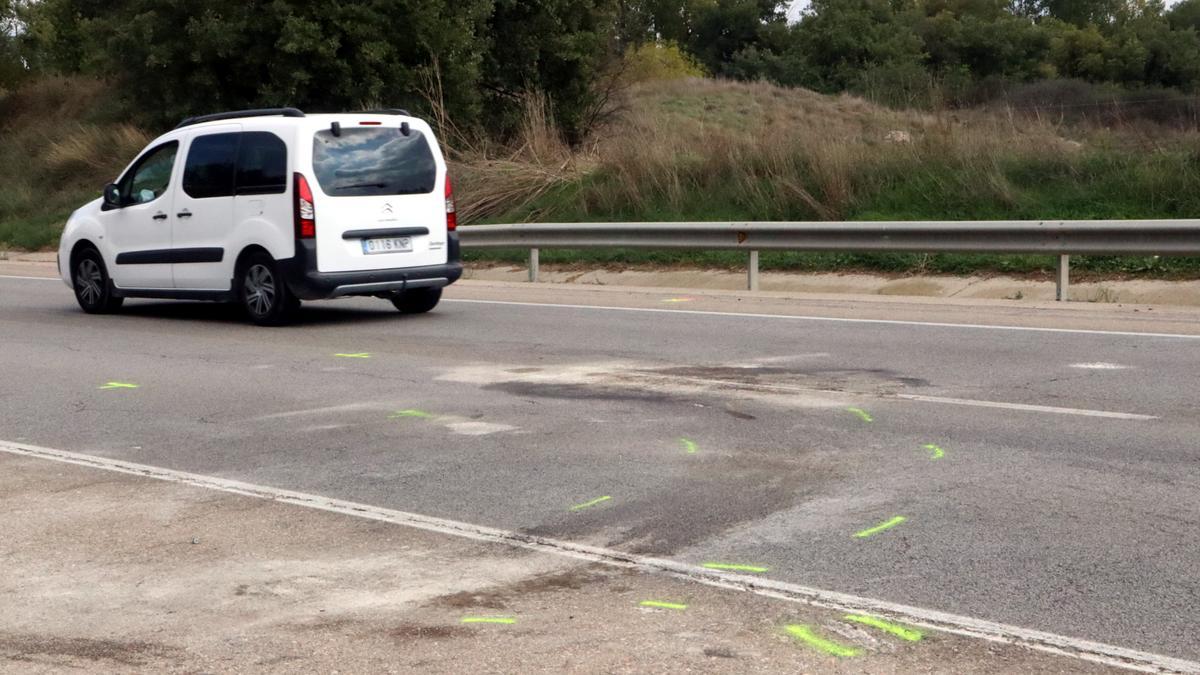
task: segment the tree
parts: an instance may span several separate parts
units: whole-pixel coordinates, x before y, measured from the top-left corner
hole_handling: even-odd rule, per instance
[[[530,92],[543,94],[549,98],[555,119],[571,143],[579,142],[597,116],[605,94],[602,82],[620,60],[621,54],[616,35],[616,3],[611,0],[544,0],[536,3],[525,0],[496,0],[485,30],[496,45],[484,57],[482,82],[488,106],[489,123],[503,133],[512,132],[518,123],[524,96]]]

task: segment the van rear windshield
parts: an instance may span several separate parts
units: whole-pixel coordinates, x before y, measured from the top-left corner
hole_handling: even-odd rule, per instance
[[[421,132],[414,129],[406,136],[396,127],[375,127],[371,128],[342,128],[338,136],[328,129],[317,132],[314,137],[313,163],[316,178],[323,192],[331,196],[361,196],[423,194],[434,191],[436,176],[436,164],[428,142]]]

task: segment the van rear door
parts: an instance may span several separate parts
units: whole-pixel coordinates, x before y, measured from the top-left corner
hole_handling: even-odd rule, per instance
[[[404,268],[443,264],[447,261],[445,196],[438,188],[445,176],[433,136],[423,124],[405,124],[402,130],[400,117],[388,117],[385,122],[364,122],[354,118],[315,132],[313,139],[313,165],[318,272],[338,272]]]

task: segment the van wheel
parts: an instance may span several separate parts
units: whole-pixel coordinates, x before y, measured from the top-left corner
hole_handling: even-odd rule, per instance
[[[114,296],[108,275],[101,255],[95,249],[89,248],[80,252],[75,258],[72,273],[73,289],[78,303],[85,312],[91,314],[111,313],[117,311],[123,303],[123,298]]]
[[[265,326],[277,326],[286,324],[293,319],[300,305],[300,301],[290,292],[274,259],[264,253],[259,252],[250,255],[243,263],[240,269],[237,295],[240,304],[252,322]]]
[[[439,303],[443,290],[439,288],[434,289],[426,288],[401,292],[392,297],[392,302],[397,309],[403,313],[410,314],[424,313],[430,311]]]

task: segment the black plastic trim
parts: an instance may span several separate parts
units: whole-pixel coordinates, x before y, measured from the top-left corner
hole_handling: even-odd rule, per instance
[[[362,284],[416,281],[430,279],[445,279],[452,284],[462,276],[462,269],[459,240],[456,232],[449,232],[447,243],[447,260],[446,264],[417,267],[370,270],[357,272],[325,273],[317,271],[316,243],[311,239],[301,239],[296,242],[296,252],[294,257],[277,261],[289,287],[296,296],[303,300],[330,298],[337,287]]]
[[[189,248],[149,250],[119,253],[116,257],[116,264],[121,265],[154,264],[218,263],[224,259],[224,248],[212,247],[214,248]]]
[[[428,235],[430,230],[426,227],[404,227],[402,228],[368,229],[352,230],[345,231],[342,236],[343,239],[358,239],[378,237],[389,237],[423,235]]]
[[[224,112],[202,115],[186,118],[179,123],[175,128],[176,129],[205,122],[244,118],[270,116],[297,117],[305,117],[305,113],[297,108],[289,107],[276,108],[256,109]]]
[[[112,286],[112,292],[116,297],[164,299],[191,300],[226,302],[234,300],[236,295],[231,291],[193,290],[179,289],[124,289]]]
[[[387,115],[408,116],[412,115],[405,109],[400,109],[397,108],[393,109],[374,109],[361,111],[355,114],[374,114]]]

